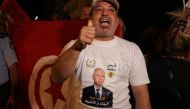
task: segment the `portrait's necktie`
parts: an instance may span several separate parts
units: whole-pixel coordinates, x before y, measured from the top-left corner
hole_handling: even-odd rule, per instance
[[[100,89],[96,89],[96,97],[100,97],[100,92],[99,94]]]

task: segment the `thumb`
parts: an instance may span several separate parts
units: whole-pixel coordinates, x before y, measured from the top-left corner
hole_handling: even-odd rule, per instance
[[[93,26],[92,20],[89,20],[88,22],[88,26],[92,26],[91,27]]]

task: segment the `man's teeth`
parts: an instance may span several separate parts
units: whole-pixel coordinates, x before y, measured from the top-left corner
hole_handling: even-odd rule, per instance
[[[100,22],[101,20],[101,23],[109,23],[109,19],[107,18],[101,18]]]

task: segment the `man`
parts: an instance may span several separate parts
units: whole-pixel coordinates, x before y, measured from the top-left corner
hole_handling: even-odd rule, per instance
[[[72,74],[76,72],[77,76],[81,81],[82,88],[89,86],[93,82],[92,78],[92,74],[94,68],[100,67],[105,69],[105,78],[104,86],[113,92],[113,106],[109,108],[120,109],[131,109],[131,105],[129,102],[130,97],[128,88],[129,84],[132,86],[132,90],[136,101],[136,109],[151,109],[148,90],[147,85],[149,81],[144,58],[142,53],[137,45],[133,43],[120,38],[113,35],[116,29],[119,21],[118,16],[119,3],[115,0],[94,0],[92,3],[90,20],[89,21],[88,26],[85,26],[81,29],[79,37],[71,48],[69,49],[58,58],[54,64],[52,70],[52,79],[56,82],[62,82],[66,79]],[[88,108],[98,108],[95,106],[85,106]]]
[[[16,55],[11,42],[7,35],[7,29],[5,23],[5,19],[1,12],[0,15],[0,52],[1,50],[0,55],[0,109],[5,109],[7,104],[11,103],[12,107],[12,109],[16,109],[15,105],[17,104],[15,98],[16,100],[16,92],[18,83],[17,60]],[[9,81],[9,76],[10,78],[10,84]],[[10,91],[11,93],[11,98],[10,95]],[[11,84],[11,88],[10,86]]]
[[[103,88],[103,84],[105,79],[105,73],[103,69],[101,68],[96,68],[93,73],[92,78],[94,82],[93,85],[83,88],[82,97],[82,103],[83,103],[90,106],[101,107],[107,108],[112,107],[112,105],[113,93],[108,89],[104,87]]]

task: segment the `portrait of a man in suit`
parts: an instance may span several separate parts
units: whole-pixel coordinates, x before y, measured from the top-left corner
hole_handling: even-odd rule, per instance
[[[105,78],[105,71],[101,68],[96,68],[93,73],[92,78],[94,82],[94,84],[90,86],[83,88],[82,96],[81,101],[82,99],[82,103],[85,103],[83,104],[96,107],[107,108],[111,108],[113,103],[113,95],[112,91],[111,91],[108,89],[104,87],[103,86]]]

